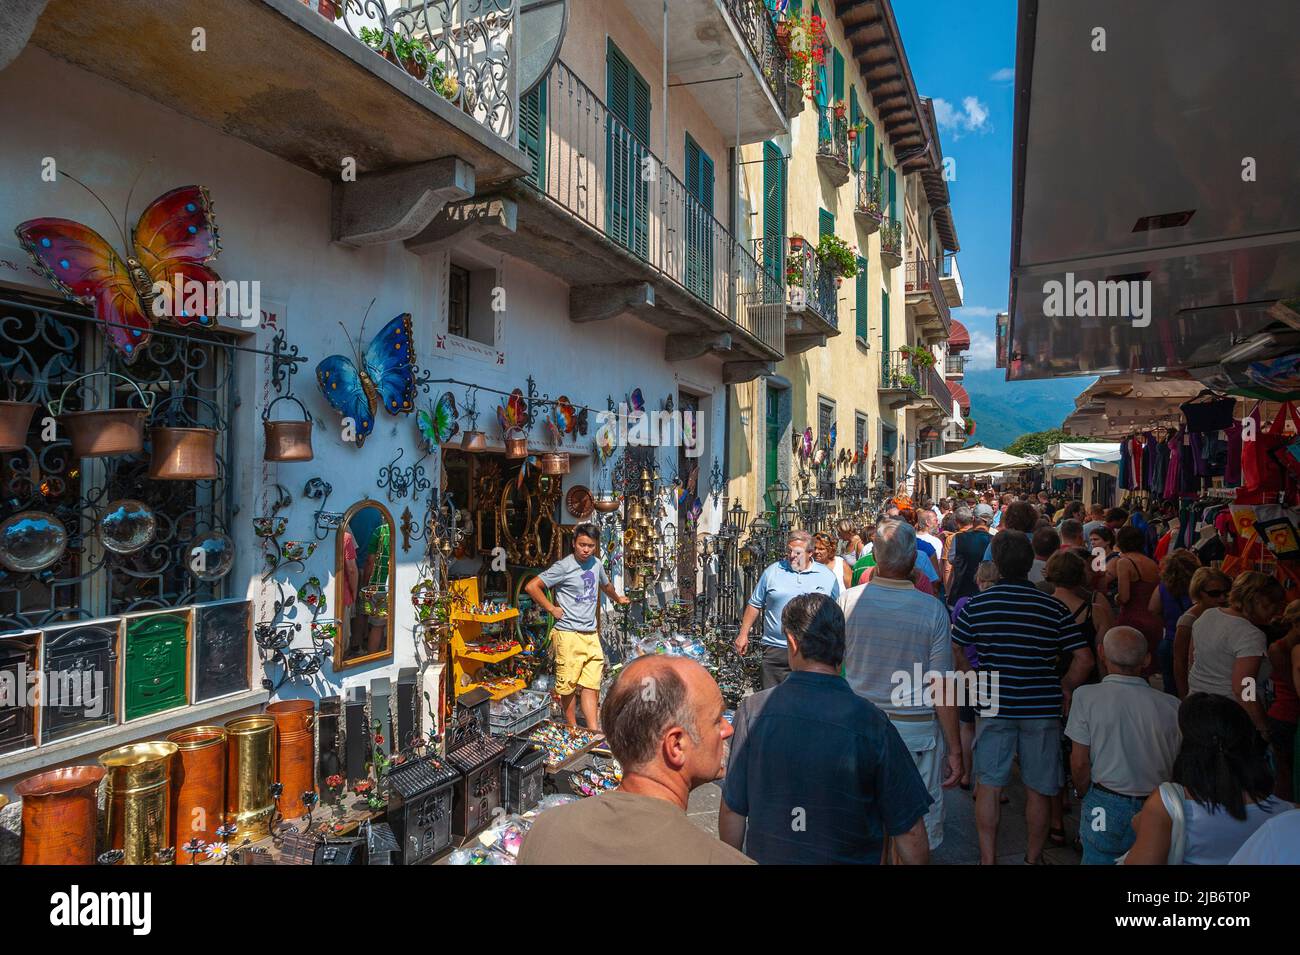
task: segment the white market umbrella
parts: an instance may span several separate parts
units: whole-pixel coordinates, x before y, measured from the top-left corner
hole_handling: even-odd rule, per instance
[[[921,473],[951,475],[975,474],[1022,469],[1034,467],[1035,462],[997,450],[977,445],[950,453],[922,460],[918,465]]]

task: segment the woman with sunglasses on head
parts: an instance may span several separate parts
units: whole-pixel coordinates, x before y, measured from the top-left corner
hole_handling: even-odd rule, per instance
[[[1193,602],[1191,608],[1182,615],[1176,623],[1173,655],[1174,678],[1178,696],[1185,699],[1188,694],[1188,674],[1191,664],[1192,628],[1198,618],[1209,608],[1225,606],[1231,586],[1231,579],[1220,570],[1202,566],[1193,575],[1187,591]]]

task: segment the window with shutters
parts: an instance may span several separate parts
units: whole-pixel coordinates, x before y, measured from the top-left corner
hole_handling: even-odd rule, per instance
[[[782,300],[784,283],[784,260],[786,236],[786,165],[780,148],[770,141],[763,144],[763,262],[766,279],[764,301],[777,302]]]
[[[888,186],[889,216],[891,220],[897,220],[896,204],[897,184],[896,173],[893,168],[889,168],[887,173],[888,177]]]
[[[685,186],[693,201],[687,202],[686,229],[687,261],[687,288],[703,300],[713,302],[713,247],[716,222],[713,216],[714,165],[711,159],[688,133],[685,142]]]
[[[818,402],[818,426],[817,437],[818,447],[829,451],[831,447],[831,434],[835,424],[836,416],[836,406],[833,400],[819,395]]]
[[[642,172],[649,154],[651,100],[649,86],[610,39],[607,52],[607,103],[610,114],[607,148],[606,231],[613,239],[642,257],[648,256],[649,184]]]
[[[545,78],[540,85],[520,100],[519,147],[528,155],[530,162],[530,173],[526,180],[545,192],[547,182],[546,177],[546,151],[547,135],[546,118],[547,82]]]
[[[875,128],[870,119],[867,119],[866,124],[864,153],[867,165],[867,170],[869,175],[874,176],[873,158],[875,146]]]
[[[866,476],[867,441],[869,418],[865,413],[857,412],[855,416],[855,429],[853,455],[854,453],[854,471],[859,478]]]
[[[819,236],[832,235],[835,233],[835,219],[834,214],[827,210],[823,209],[819,209]]]
[[[868,261],[860,256],[857,260],[858,272],[856,279],[856,300],[855,304],[856,338],[862,344],[869,347],[869,296]]]
[[[845,76],[845,62],[842,53],[837,49],[832,50],[832,80],[833,102],[841,102],[844,98]]]

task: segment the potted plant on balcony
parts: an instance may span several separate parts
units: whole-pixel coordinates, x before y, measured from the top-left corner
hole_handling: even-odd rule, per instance
[[[832,103],[832,111],[834,116],[837,121],[844,121],[847,111],[847,104],[842,100]]]
[[[856,248],[850,246],[838,236],[833,234],[822,235],[816,250],[818,258],[840,277],[849,278],[856,277],[858,270]]]
[[[393,33],[391,44],[385,43],[385,31],[376,28],[362,27],[359,32],[359,37],[365,44],[391,62],[402,67],[413,77],[422,83],[429,71],[430,55],[428,46],[422,41],[401,33]]]
[[[898,384],[900,388],[909,389],[914,389],[917,384],[917,378],[912,374],[906,373],[898,377]]]
[[[302,0],[303,4],[310,7],[314,6],[320,15],[331,21],[336,21],[342,17],[347,0]]]
[[[802,251],[805,241],[804,237],[801,234],[795,233],[790,235],[789,239],[790,249],[792,253],[799,253]]]
[[[920,346],[904,346],[899,350],[908,357],[910,363],[914,369],[923,369],[933,367],[935,363],[935,359],[932,353],[927,349]]]

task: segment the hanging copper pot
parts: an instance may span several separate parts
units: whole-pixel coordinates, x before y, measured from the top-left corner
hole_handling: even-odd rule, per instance
[[[526,433],[517,428],[513,428],[505,433],[505,456],[509,459],[519,460],[528,457],[527,438]]]
[[[275,745],[276,721],[272,716],[254,715],[232,719],[224,724],[227,734],[226,821],[237,826],[239,834],[255,841],[269,835],[269,824],[276,807],[271,794],[271,785],[275,777]]]
[[[144,391],[131,379],[117,373],[101,372],[78,377],[68,384],[59,398],[48,405],[48,409],[68,435],[73,456],[82,458],[132,454],[142,452],[144,423],[147,414],[153,403],[154,393]],[[124,380],[135,389],[144,409],[111,409],[64,412],[67,393],[78,381],[102,375]]]
[[[149,429],[152,451],[148,476],[156,480],[193,480],[209,479],[217,477],[216,448],[217,431],[206,428],[156,427]]]
[[[173,759],[171,801],[171,828],[170,845],[177,847],[177,864],[191,864],[197,856],[182,851],[183,845],[195,839],[208,844],[217,841],[216,830],[224,823],[225,803],[227,733],[221,726],[195,726],[172,733],[166,739],[179,748]]]
[[[298,399],[291,395],[284,395],[276,398],[269,403],[263,413],[265,440],[264,460],[280,462],[309,461],[314,458],[311,442],[312,423],[309,413]],[[272,407],[281,400],[293,401],[302,411],[304,420],[273,421],[270,417]]]
[[[164,849],[175,848],[171,842],[170,791],[172,760],[179,748],[172,742],[152,741],[126,745],[100,755],[99,762],[107,771],[105,822],[105,846],[111,849],[121,849],[125,854],[122,862],[127,865],[160,865],[159,855]]]
[[[546,452],[541,457],[541,472],[548,475],[561,475],[570,473],[569,452]]]
[[[302,800],[304,792],[315,792],[315,703],[311,700],[289,700],[268,704],[265,713],[276,721],[276,781],[282,784],[282,792],[278,802],[279,811],[288,820],[306,815],[307,809]]]
[[[96,858],[96,841],[98,826],[97,789],[107,770],[98,766],[74,766],[44,772],[19,782],[13,790],[22,801],[22,831],[21,864],[26,865],[93,865]]]
[[[13,401],[0,401],[0,452],[6,452],[20,450],[26,446],[28,428],[38,404]]]
[[[480,431],[467,431],[463,436],[461,444],[461,449],[467,452],[476,453],[480,453],[486,450],[487,446],[486,437],[485,433]]]
[[[593,501],[593,505],[596,511],[603,513],[610,513],[618,509],[619,505],[619,499],[612,494],[598,496]]]

